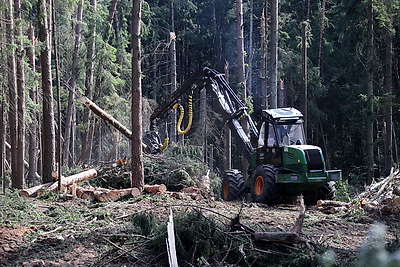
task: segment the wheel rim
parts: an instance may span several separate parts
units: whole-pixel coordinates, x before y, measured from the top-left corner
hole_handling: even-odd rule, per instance
[[[254,193],[258,196],[260,196],[262,194],[264,185],[264,180],[262,176],[258,176],[255,181],[254,186]]]
[[[227,182],[223,182],[223,196],[224,200],[227,200],[229,195],[229,186]]]

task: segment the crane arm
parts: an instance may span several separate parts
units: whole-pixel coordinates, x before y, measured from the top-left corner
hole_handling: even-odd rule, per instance
[[[155,130],[155,123],[157,119],[163,118],[174,105],[178,103],[179,99],[193,90],[201,90],[204,88],[211,93],[212,96],[217,99],[220,107],[220,112],[234,136],[238,141],[242,148],[247,159],[250,160],[250,154],[256,149],[252,146],[249,138],[245,132],[239,119],[243,115],[244,115],[248,124],[256,137],[258,138],[258,132],[252,119],[247,112],[247,108],[229,85],[222,74],[213,69],[206,67],[198,70],[175,91],[155,109],[150,118],[150,130],[147,134],[154,134]],[[154,148],[154,152],[160,149]]]

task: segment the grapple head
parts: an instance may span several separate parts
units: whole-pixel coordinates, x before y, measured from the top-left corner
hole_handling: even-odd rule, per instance
[[[161,142],[160,137],[157,131],[153,131],[149,130],[151,131],[146,131],[143,137],[143,143],[146,144],[147,148],[146,147],[147,152],[152,154],[159,153],[161,150],[162,143]]]

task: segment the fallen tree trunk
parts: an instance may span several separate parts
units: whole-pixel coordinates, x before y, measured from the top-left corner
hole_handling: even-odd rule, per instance
[[[58,188],[58,181],[54,182],[51,182],[33,187],[20,190],[19,195],[25,197],[34,197],[40,194],[41,192],[46,191],[50,191],[54,190]],[[62,186],[65,187],[69,186],[75,183],[81,182],[95,177],[97,176],[97,171],[94,169],[89,169],[89,170],[76,174],[67,177],[63,177],[62,180]]]
[[[120,132],[130,140],[132,139],[132,132],[128,129],[111,115],[102,109],[89,99],[87,97],[83,96],[80,100],[82,104],[89,108],[94,113],[102,119],[106,121]],[[142,144],[143,148],[147,148],[147,147],[143,142]]]
[[[131,195],[132,196],[139,196],[140,192],[137,188],[117,189],[112,190],[103,188],[89,188],[77,187],[76,190],[76,196],[79,198],[83,199],[87,199],[91,201],[105,202],[108,201],[115,201],[125,196]]]
[[[62,181],[62,186],[67,187],[75,183],[83,182],[84,181],[88,180],[97,176],[97,172],[96,169],[90,169],[67,177],[63,177],[61,183]],[[55,190],[58,186],[58,181],[57,181],[53,183],[47,190],[52,191],[50,190]]]
[[[254,234],[254,238],[255,240],[271,242],[276,242],[292,244],[304,243],[307,244],[309,243],[309,240],[302,237],[297,233],[295,232],[255,232]]]
[[[159,184],[161,185],[144,185],[144,191],[146,191],[148,193],[154,194],[158,193],[162,194],[166,192],[167,191],[167,187],[163,184]]]
[[[47,189],[52,185],[53,185],[53,182],[49,182],[49,183],[44,184],[33,187],[20,190],[19,195],[23,197],[33,197],[37,196],[42,192]]]
[[[320,207],[348,207],[349,205],[349,203],[344,202],[340,201],[328,200],[318,200],[317,202],[317,206]]]

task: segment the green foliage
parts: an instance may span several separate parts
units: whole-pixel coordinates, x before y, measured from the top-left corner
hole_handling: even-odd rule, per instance
[[[32,215],[28,214],[33,211],[37,206],[28,199],[19,197],[17,189],[16,191],[6,191],[5,195],[0,196],[0,201],[2,213],[1,211],[0,216],[0,226],[9,225],[28,225],[27,219]]]
[[[349,185],[347,181],[337,181],[335,182],[336,194],[336,200],[345,202],[349,202],[351,198],[350,199],[350,194]]]
[[[140,214],[136,214],[131,217],[131,221],[133,225],[135,230],[138,234],[146,236],[150,236],[153,235],[157,227],[157,222],[153,214],[152,214],[138,213]]]
[[[187,264],[193,265],[204,266],[210,265],[237,266],[302,266],[313,266],[305,249],[301,248],[297,251],[292,253],[261,253],[265,251],[276,249],[273,244],[263,243],[253,244],[246,235],[242,235],[238,233],[234,235],[230,234],[230,229],[213,216],[204,214],[200,211],[190,211],[190,212],[174,214],[174,227],[177,256],[179,264],[183,266]],[[150,238],[151,242],[147,242],[148,253],[155,255],[163,255],[163,257],[158,259],[158,264],[163,264],[168,262],[165,241],[167,237],[166,222],[162,222],[155,220],[153,215],[141,214],[143,215],[134,215],[131,220],[134,226],[134,231]],[[255,246],[261,250],[254,249]]]

